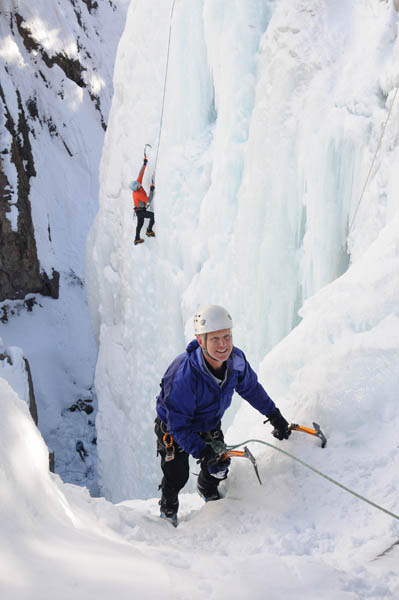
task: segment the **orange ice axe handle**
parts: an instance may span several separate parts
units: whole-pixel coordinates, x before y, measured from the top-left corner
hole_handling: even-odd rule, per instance
[[[221,460],[225,460],[231,457],[240,457],[247,458],[251,462],[253,466],[260,485],[262,485],[257,466],[256,459],[246,446],[245,446],[243,451],[237,450],[229,450],[222,455]]]
[[[325,447],[327,443],[327,439],[324,434],[321,430],[320,426],[317,423],[313,422],[313,425],[314,429],[313,429],[295,424],[291,424],[290,427],[291,430],[301,431],[317,437],[321,440],[321,447],[323,448]]]

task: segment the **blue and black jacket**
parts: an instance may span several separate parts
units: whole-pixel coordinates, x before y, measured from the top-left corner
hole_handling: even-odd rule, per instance
[[[166,424],[167,430],[184,450],[196,458],[200,457],[206,446],[199,434],[210,431],[219,424],[226,410],[230,405],[235,391],[266,417],[270,415],[276,410],[275,404],[258,381],[257,376],[250,366],[244,354],[239,348],[235,346],[227,362],[225,379],[221,387],[204,366],[201,348],[196,340],[192,340],[187,347],[186,351],[175,359],[168,368],[161,382],[161,392],[158,396],[156,407],[158,416],[162,422]]]

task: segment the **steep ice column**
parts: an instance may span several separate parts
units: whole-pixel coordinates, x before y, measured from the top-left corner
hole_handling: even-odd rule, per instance
[[[314,78],[302,103],[301,145],[299,155],[299,166],[304,180],[304,203],[306,211],[306,231],[303,242],[303,254],[301,262],[301,283],[305,299],[346,269],[350,260],[355,261],[367,248],[385,224],[389,173],[392,160],[390,149],[398,124],[392,119],[384,138],[384,124],[392,98],[384,99],[394,83],[388,73],[393,69],[390,65],[395,52],[396,33],[390,9],[386,6],[375,7],[372,2],[361,5],[353,2],[350,12],[344,16],[339,10],[329,10],[326,31],[340,52],[331,53],[332,59]]]
[[[263,224],[258,212],[257,226],[267,238],[262,244],[253,245],[253,256],[258,249],[257,263],[258,277],[252,280],[254,290],[243,302],[249,313],[259,315],[257,328],[249,329],[259,354],[262,347],[258,329],[267,345],[277,343],[295,320],[295,313],[304,300],[325,286],[325,294],[316,297],[327,298],[329,285],[348,265],[348,251],[354,267],[385,233],[398,211],[396,203],[398,178],[394,165],[399,153],[399,126],[398,111],[393,111],[383,138],[383,128],[398,85],[398,25],[389,6],[381,4],[348,2],[344,15],[337,3],[324,10],[319,3],[307,3],[309,11],[303,11],[303,3],[280,3],[265,35],[261,59],[263,64],[251,126],[248,154],[253,160],[247,161],[241,194],[246,185],[248,174],[261,178],[261,167],[254,171],[255,151],[261,149],[261,136],[272,135],[274,154],[266,144],[265,166],[270,188],[265,196],[264,216],[271,221]],[[290,344],[283,341],[276,352],[277,362],[270,361],[271,368],[261,370],[261,380],[278,404],[288,411],[299,390],[298,386],[288,394],[287,382],[306,359],[287,361],[281,360]],[[301,379],[303,402],[312,384],[312,368],[317,379],[316,360]],[[347,299],[343,293],[336,301],[359,303],[361,312],[368,301],[369,291],[359,294],[352,300],[352,289]],[[247,290],[251,285],[251,271],[237,263],[242,281],[247,281]],[[322,318],[314,322],[321,334],[330,339],[328,326]],[[255,304],[263,281],[265,298]],[[357,273],[356,284],[362,289],[361,268]],[[242,407],[236,422],[243,420],[246,410]],[[253,426],[256,419],[248,415],[246,425]],[[268,249],[269,264],[264,260],[263,249]],[[300,356],[303,348],[300,343],[294,351]],[[307,343],[311,349],[314,342],[311,334]],[[277,73],[284,73],[284,79],[277,77]],[[312,311],[308,309],[299,316]]]
[[[185,301],[194,305],[197,299],[203,299],[204,291],[212,290],[209,300],[227,304],[234,318],[236,343],[246,349],[249,358],[256,364],[267,351],[292,328],[296,321],[296,311],[301,303],[301,290],[298,284],[301,246],[306,224],[298,162],[301,97],[320,66],[312,41],[319,36],[323,17],[322,11],[304,11],[299,16],[290,4],[282,2],[277,5],[266,30],[257,56],[262,31],[261,26],[255,32],[248,13],[246,21],[235,22],[240,60],[233,55],[232,65],[238,63],[236,78],[225,83],[225,79],[215,77],[215,98],[218,99],[218,84],[226,98],[226,110],[218,115],[215,139],[219,127],[224,140],[220,146],[226,166],[223,173],[216,151],[212,172],[212,185],[201,207],[201,225],[208,247],[207,261],[185,295]],[[243,98],[244,93],[250,94],[236,109],[230,107],[232,98]],[[230,60],[224,55],[226,63],[220,71],[229,71]],[[242,47],[247,49],[244,61]],[[228,136],[222,124],[227,124]],[[241,140],[240,154],[236,151]],[[220,194],[221,187],[220,180],[225,188]]]
[[[337,5],[327,7],[318,2],[279,2],[263,38],[258,65],[258,78],[242,183],[238,197],[239,207],[225,266],[230,278],[229,290],[231,311],[238,314],[242,322],[235,331],[237,341],[250,349],[249,354],[256,362],[299,321],[298,311],[304,300],[343,272],[348,262],[345,245],[350,221],[375,148],[386,112],[378,82],[394,46],[395,35],[390,14],[383,5],[376,14],[375,6],[349,3],[345,12]],[[369,200],[364,202],[364,226],[358,221],[358,240],[367,235],[367,218],[372,220],[373,237],[382,225],[377,216],[385,211],[382,185],[375,192],[370,184]]]
[[[254,105],[257,77],[259,44],[268,22],[272,3],[255,1],[246,3],[234,2],[206,3],[204,12],[208,59],[213,78],[216,117],[212,149],[212,164],[210,185],[201,203],[197,235],[199,244],[192,250],[198,253],[200,269],[185,291],[183,307],[185,314],[191,316],[186,325],[186,338],[192,335],[191,317],[200,304],[212,302],[226,305],[235,317],[234,322],[239,325],[240,317],[237,287],[241,286],[236,274],[242,261],[251,273],[254,262],[252,258],[247,262],[247,236],[241,240],[242,244],[237,253],[232,252],[231,242],[240,208],[240,201],[246,206],[246,215],[256,218],[252,194],[240,199],[239,192],[246,161],[249,128]],[[251,326],[247,319],[246,326]]]

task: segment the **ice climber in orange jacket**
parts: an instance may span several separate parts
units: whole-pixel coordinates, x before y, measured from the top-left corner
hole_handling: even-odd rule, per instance
[[[155,185],[152,183],[150,187],[150,193],[148,197],[142,185],[142,182],[145,170],[148,160],[145,158],[137,180],[131,182],[130,187],[133,196],[134,208],[137,218],[136,233],[134,243],[136,245],[144,242],[145,241],[140,237],[140,233],[146,217],[150,220],[145,234],[149,237],[155,237],[155,233],[152,229],[155,221],[154,212],[147,210],[147,206],[152,201],[155,191]]]

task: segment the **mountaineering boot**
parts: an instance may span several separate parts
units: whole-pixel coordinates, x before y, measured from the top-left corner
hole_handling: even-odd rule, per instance
[[[153,230],[147,229],[146,234],[149,237],[155,237],[155,232]]]
[[[174,527],[178,527],[178,520],[177,516],[178,504],[174,506],[168,506],[165,499],[161,498],[159,502],[160,508],[160,518],[164,519],[170,522]]]
[[[217,488],[213,490],[204,490],[206,489],[200,487],[200,485],[197,485],[197,490],[199,495],[203,498],[205,502],[214,501],[221,499],[221,496]]]
[[[221,496],[218,490],[219,480],[213,477],[207,472],[206,467],[202,466],[197,480],[197,490],[199,494],[205,501],[205,502],[219,500]]]
[[[139,244],[144,243],[144,239],[140,238],[134,240],[134,245],[135,245]]]
[[[164,512],[161,510],[160,514],[160,518],[165,519],[165,520],[170,522],[174,527],[177,527],[178,525],[178,520],[177,513],[174,513],[169,516]]]

